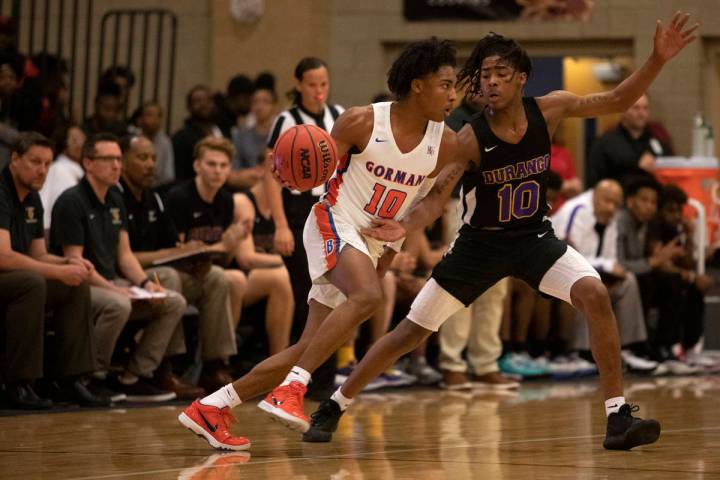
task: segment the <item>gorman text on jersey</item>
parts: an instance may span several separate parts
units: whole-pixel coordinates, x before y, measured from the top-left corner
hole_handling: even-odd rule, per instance
[[[420,185],[425,178],[425,175],[416,175],[411,173],[409,174],[405,171],[381,165],[377,165],[373,162],[369,161],[365,165],[367,170],[377,177],[385,180],[404,185],[411,186],[415,186]]]

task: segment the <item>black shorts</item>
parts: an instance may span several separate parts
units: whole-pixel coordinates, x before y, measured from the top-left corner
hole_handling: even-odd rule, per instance
[[[504,277],[512,276],[523,280],[537,290],[545,274],[567,250],[567,244],[555,236],[551,223],[547,220],[538,226],[519,228],[515,230],[483,230],[467,225],[463,225],[451,248],[433,270],[432,276],[441,287],[467,306],[473,303],[475,299]]]

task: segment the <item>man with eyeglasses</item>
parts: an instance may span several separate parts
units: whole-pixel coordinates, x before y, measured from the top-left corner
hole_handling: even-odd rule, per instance
[[[143,333],[122,374],[96,386],[101,391],[111,390],[130,401],[167,401],[175,398],[175,393],[158,389],[149,382],[164,356],[171,337],[183,314],[186,306],[185,299],[176,292],[168,291],[164,299],[138,299],[138,297],[164,291],[155,279],[148,277],[131,250],[128,232],[128,217],[122,196],[116,187],[120,177],[122,156],[117,137],[110,134],[99,134],[85,141],[82,151],[82,160],[86,175],[78,185],[67,190],[59,197],[53,210],[50,238],[51,251],[73,258],[86,258],[96,267],[89,280],[93,313],[98,316],[94,331],[100,372],[108,372],[116,342],[127,321],[146,320]]]

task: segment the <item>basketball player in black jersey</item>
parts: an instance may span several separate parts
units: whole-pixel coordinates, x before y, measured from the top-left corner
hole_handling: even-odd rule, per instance
[[[466,85],[470,94],[483,94],[489,105],[458,133],[458,156],[443,168],[433,189],[401,222],[379,219],[375,227],[362,233],[384,241],[394,241],[430,223],[440,216],[455,184],[462,176],[463,226],[447,254],[435,268],[431,278],[416,298],[407,317],[392,331],[376,342],[340,389],[313,414],[311,428],[303,437],[305,441],[329,441],[342,413],[366,384],[435,331],[452,314],[471,303],[487,289],[506,276],[521,278],[542,292],[573,304],[588,319],[592,352],[598,366],[608,420],[605,448],[625,450],[657,441],[661,427],[656,420],[642,420],[631,415],[637,408],[626,403],[623,394],[619,339],[616,324],[607,292],[597,273],[581,255],[555,236],[546,214],[545,194],[550,162],[550,140],[561,119],[568,117],[590,117],[624,111],[645,92],[664,64],[695,38],[696,25],[686,28],[689,15],[677,12],[667,28],[657,21],[653,52],[643,65],[612,91],[582,96],[563,91],[555,91],[539,98],[523,98],[522,93],[531,69],[530,59],[517,42],[493,33],[480,40],[458,77],[460,86]]]

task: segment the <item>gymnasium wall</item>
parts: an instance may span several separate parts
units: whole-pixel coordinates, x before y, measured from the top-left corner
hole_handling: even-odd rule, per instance
[[[720,2],[713,0],[596,0],[593,17],[588,23],[562,22],[406,22],[402,16],[402,0],[339,0],[323,1],[301,0],[265,0],[265,16],[256,25],[244,26],[231,19],[228,13],[228,0],[212,0],[211,56],[211,84],[221,88],[230,76],[238,72],[256,73],[269,68],[277,74],[280,92],[292,87],[292,68],[301,56],[312,54],[326,58],[332,73],[332,99],[344,105],[367,103],[372,95],[384,89],[386,72],[393,58],[407,42],[433,35],[449,38],[459,42],[461,58],[467,56],[474,42],[490,30],[517,38],[532,55],[600,57],[613,55],[630,56],[638,66],[651,50],[656,18],[669,19],[673,11],[679,9],[690,12],[694,18],[704,22],[700,30],[703,41],[694,43],[664,70],[651,89],[654,117],[664,122],[673,134],[679,153],[688,154],[692,114],[698,109],[710,115],[710,71],[716,73],[717,55],[708,58],[706,43],[720,37],[720,22],[710,20],[720,18]]]

